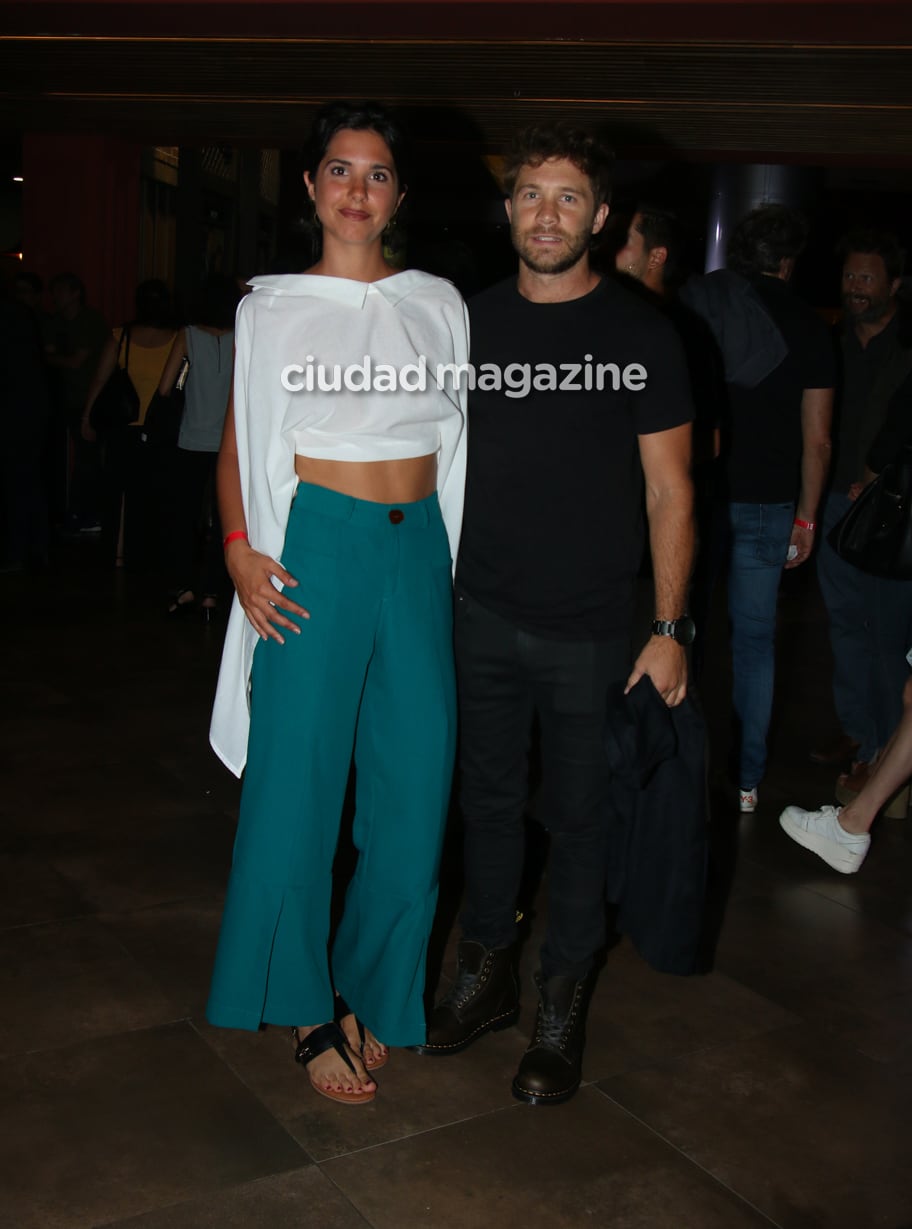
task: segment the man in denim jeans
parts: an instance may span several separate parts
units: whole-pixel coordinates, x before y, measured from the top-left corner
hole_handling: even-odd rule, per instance
[[[851,775],[839,782],[855,794],[863,786],[878,754],[900,719],[903,677],[902,657],[907,647],[908,582],[871,577],[840,558],[824,538],[845,513],[865,480],[869,451],[885,420],[892,398],[912,376],[912,317],[898,302],[904,255],[894,234],[869,228],[852,232],[841,241],[843,326],[840,337],[841,379],[832,479],[822,515],[824,537],[817,561],[819,582],[827,610],[834,661],[833,698],[842,733],[836,741],[813,749],[811,759],[836,765],[853,760]]]
[[[803,217],[782,205],[765,205],[753,211],[735,228],[728,246],[728,268],[685,287],[684,300],[707,320],[721,349],[725,368],[726,400],[721,427],[719,530],[729,565],[728,602],[732,634],[733,704],[741,730],[739,769],[740,811],[748,814],[758,807],[758,787],[766,768],[766,738],[772,710],[777,597],[782,569],[804,564],[813,550],[818,509],[828,469],[835,358],[823,320],[792,293],[788,284],[808,233]]]

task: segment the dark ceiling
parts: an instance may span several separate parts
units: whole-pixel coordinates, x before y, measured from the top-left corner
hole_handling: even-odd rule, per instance
[[[331,97],[378,97],[413,108],[421,138],[465,142],[495,153],[519,125],[554,114],[608,130],[621,157],[743,158],[753,161],[796,161],[830,165],[912,166],[912,18],[908,4],[883,2],[814,4],[666,3],[427,3],[423,4],[205,3],[43,4],[8,4],[0,21],[0,125],[6,131],[90,131],[116,134],[145,144],[250,143],[266,146],[298,145],[313,106]]]

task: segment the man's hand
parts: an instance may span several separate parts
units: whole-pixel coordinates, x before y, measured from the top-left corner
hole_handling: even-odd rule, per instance
[[[657,691],[662,697],[668,707],[677,707],[687,695],[687,667],[685,649],[671,637],[654,635],[647,642],[636,661],[627,682],[624,695],[628,693],[643,675],[648,675]]]
[[[695,530],[693,510],[693,487],[690,475],[691,425],[687,423],[678,427],[638,437],[646,490],[646,502],[654,580],[655,615],[661,619],[677,619],[687,608],[687,593],[695,545]],[[678,706],[686,696],[687,666],[684,648],[671,637],[652,635],[642,650],[626,683],[628,692],[645,673],[649,676],[668,707]]]
[[[790,547],[795,547],[795,553],[783,564],[786,570],[801,566],[810,556],[813,549],[815,537],[815,531],[794,524],[790,539]]]

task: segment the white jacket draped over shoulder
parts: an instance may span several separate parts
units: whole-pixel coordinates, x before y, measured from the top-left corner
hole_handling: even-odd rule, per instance
[[[468,363],[468,322],[464,303],[451,283],[414,269],[371,283],[307,274],[256,278],[238,310],[235,336],[234,409],[241,488],[249,542],[255,549],[279,560],[296,485],[295,454],[342,461],[399,460],[437,454],[437,493],[455,561],[462,516],[466,458],[466,371],[459,380],[440,368]],[[235,596],[229,617],[209,739],[219,758],[239,777],[246,763],[249,726],[249,681],[257,635]],[[301,578],[300,600],[306,607],[306,578]]]

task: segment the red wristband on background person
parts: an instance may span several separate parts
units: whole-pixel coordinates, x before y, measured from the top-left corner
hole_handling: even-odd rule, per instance
[[[814,531],[816,528],[816,522],[804,520],[803,519],[795,518],[793,524],[797,527],[810,531]]]
[[[225,549],[230,542],[237,540],[249,540],[246,531],[233,531],[226,536],[223,542],[223,549]]]

